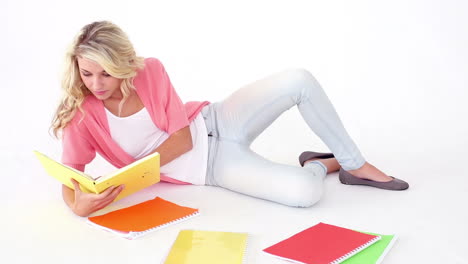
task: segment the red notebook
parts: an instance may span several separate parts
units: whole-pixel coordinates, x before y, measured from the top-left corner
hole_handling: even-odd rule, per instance
[[[340,263],[355,254],[376,242],[380,239],[380,236],[371,235],[336,226],[323,223],[319,223],[288,238],[274,245],[263,250],[263,251],[276,257],[299,263],[313,264]]]

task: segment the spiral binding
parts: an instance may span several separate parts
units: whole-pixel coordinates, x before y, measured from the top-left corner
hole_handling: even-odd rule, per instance
[[[247,235],[246,244],[245,242],[243,254],[242,264],[246,264],[248,263],[247,260],[248,246],[250,238],[250,236],[248,233]]]
[[[343,256],[329,263],[332,264],[336,264],[340,263],[358,253],[371,245],[381,239],[381,236],[378,236],[374,238],[366,243],[355,249]]]
[[[144,231],[134,232],[130,232],[126,235],[124,237],[128,239],[134,239],[142,236],[154,231],[164,228],[177,223],[182,222],[191,218],[199,215],[200,213],[201,212],[197,211],[196,212],[178,219],[172,221],[155,227],[149,229]]]

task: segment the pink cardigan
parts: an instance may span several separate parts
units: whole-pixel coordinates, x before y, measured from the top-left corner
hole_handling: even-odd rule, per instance
[[[84,172],[85,165],[91,162],[95,157],[97,152],[104,158],[118,169],[135,161],[135,159],[127,153],[112,139],[103,102],[99,100],[93,95],[88,95],[82,105],[84,112],[84,119],[80,122],[83,115],[79,110],[71,121],[63,130],[62,143],[63,150],[62,155],[62,162],[67,165]],[[133,81],[135,87],[138,95],[149,113],[153,121],[158,128],[170,134],[171,134],[189,125],[205,105],[210,103],[206,101],[202,102],[189,102],[184,105],[180,99],[172,85],[164,67],[158,59],[154,58],[145,58],[145,68],[138,71]],[[160,175],[162,180],[174,182],[179,182],[164,175]]]

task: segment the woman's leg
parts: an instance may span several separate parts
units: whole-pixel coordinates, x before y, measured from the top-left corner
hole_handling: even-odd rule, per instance
[[[323,191],[323,182],[326,172],[322,167],[314,163],[307,164],[303,167],[293,166],[280,164],[267,160],[251,150],[248,146],[239,144],[235,142],[223,140],[225,141],[217,141],[215,162],[209,176],[210,180],[207,184],[222,187],[240,193],[290,206],[299,207],[309,207],[319,201]]]
[[[275,120],[285,111],[296,105],[305,121],[312,131],[317,134],[333,153],[340,164],[346,170],[355,170],[364,165],[365,161],[357,147],[348,134],[342,124],[334,108],[320,85],[308,71],[300,69],[295,69],[278,73],[252,83],[241,88],[224,100],[211,106],[213,110],[212,125],[219,140],[225,140],[235,142],[247,146]]]
[[[331,103],[319,84],[311,74],[304,70],[299,69],[282,72],[268,77],[243,87],[221,102],[210,105],[203,112],[207,123],[208,131],[211,135],[210,144],[210,157],[207,180],[207,185],[215,185],[249,195],[293,206],[310,206],[318,200],[322,193],[322,181],[328,169],[320,162],[309,162],[303,168],[278,164],[267,160],[254,153],[249,148],[254,139],[285,111],[297,105],[302,116],[312,131],[316,133],[331,150],[342,167],[346,170],[359,170],[363,165],[367,164],[355,144],[347,133]]]
[[[341,167],[335,158],[314,158],[305,162],[304,164],[311,163],[309,162],[314,161],[322,163],[326,168],[327,173],[331,173],[334,172],[339,171]]]

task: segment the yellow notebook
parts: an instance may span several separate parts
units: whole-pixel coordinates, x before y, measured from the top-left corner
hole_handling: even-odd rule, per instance
[[[114,201],[118,200],[156,183],[160,181],[160,155],[156,152],[119,169],[112,173],[95,179],[85,173],[65,165],[52,159],[37,151],[33,151],[49,175],[52,176],[70,188],[75,189],[70,179],[72,178],[79,182],[81,190],[88,193],[100,193],[109,187],[124,184],[125,187],[122,192],[118,195]]]
[[[221,263],[226,264],[242,264],[245,256],[248,233],[221,232],[213,231],[189,230],[181,230],[178,235],[164,263],[165,264],[217,264]]]

